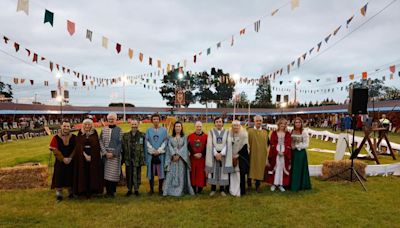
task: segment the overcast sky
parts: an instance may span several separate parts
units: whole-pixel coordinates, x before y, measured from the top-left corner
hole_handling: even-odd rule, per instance
[[[284,67],[289,63],[316,45],[341,24],[341,29],[335,37],[331,37],[328,43],[323,42],[321,52],[333,45],[330,49],[318,55],[307,56],[305,64],[290,74],[277,77],[272,86],[282,88],[293,88],[293,84],[287,82],[295,77],[300,79],[299,90],[338,88],[347,84],[349,74],[354,73],[360,75],[362,71],[370,71],[385,66],[374,76],[379,78],[386,75],[388,85],[400,85],[397,66],[394,80],[389,80],[388,66],[392,63],[400,64],[400,1],[397,1],[388,8],[354,32],[357,27],[368,20],[392,0],[369,1],[366,17],[360,16],[360,8],[368,1],[348,0],[300,0],[300,6],[292,11],[287,0],[236,0],[202,1],[188,0],[184,1],[172,0],[109,1],[103,0],[71,1],[30,0],[30,11],[28,16],[21,12],[16,12],[17,0],[2,0],[0,10],[0,26],[1,36],[5,35],[25,48],[29,49],[50,60],[80,72],[99,77],[111,77],[125,74],[134,75],[156,71],[157,69],[137,61],[138,51],[144,52],[146,63],[149,56],[172,64],[184,59],[189,62],[186,70],[199,71],[210,71],[211,67],[221,68],[226,72],[250,78],[258,78],[262,75]],[[48,62],[36,64],[32,64],[32,59],[27,57],[25,51],[15,52],[11,44],[6,45],[1,41],[0,50],[26,61],[22,62],[0,51],[0,73],[2,81],[10,83],[14,77],[36,80],[34,85],[13,85],[15,96],[21,102],[31,102],[36,92],[38,100],[47,103],[52,103],[49,91],[55,89],[56,77],[48,69]],[[123,91],[121,85],[93,90],[68,88],[71,94],[70,103],[74,105],[96,105],[105,106],[112,102],[121,102]],[[126,101],[139,106],[166,106],[158,91],[145,89],[142,85],[126,85]],[[347,91],[337,91],[328,94],[319,93],[311,95],[298,92],[299,102],[307,102],[330,98],[342,102],[347,96]],[[246,85],[237,85],[237,92],[245,91],[252,101],[257,86]],[[54,13],[54,27],[43,23],[45,7]],[[71,37],[66,30],[66,19],[76,22],[76,33]],[[211,55],[199,57],[196,64],[192,63],[193,55],[205,50],[211,46]],[[259,33],[254,32],[252,23],[264,15]],[[101,39],[103,35],[110,39],[109,48],[104,50],[101,45]],[[85,39],[86,29],[93,30],[93,43]],[[67,81],[71,87],[75,77],[64,74],[62,81]],[[122,52],[117,55],[113,41],[122,43]],[[126,48],[134,49],[134,60],[129,60]],[[244,36],[239,37],[239,29],[249,25]],[[346,20],[354,13],[355,17],[346,30]],[[269,13],[284,5],[275,16],[271,17]],[[229,46],[231,35],[235,35],[234,47]],[[344,83],[336,84],[337,76],[343,76]],[[43,87],[43,80],[50,80],[50,87]],[[216,49],[216,44],[222,40],[222,48]],[[293,95],[293,90],[285,93],[272,91],[276,93]],[[320,79],[319,83],[307,83],[311,80]],[[336,44],[335,43],[350,33],[348,37]],[[284,81],[281,86],[278,81]]]

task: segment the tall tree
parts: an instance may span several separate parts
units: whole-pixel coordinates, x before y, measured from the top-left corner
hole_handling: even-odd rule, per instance
[[[6,98],[13,98],[13,94],[12,87],[10,84],[7,84],[1,81],[0,82],[0,95],[4,96]]]
[[[369,89],[368,93],[369,97],[373,98],[377,98],[381,97],[384,93],[384,92],[387,87],[385,86],[383,81],[379,79],[362,79],[358,82],[354,82],[349,84],[349,88],[353,87],[354,88],[367,88]]]
[[[222,70],[218,69],[213,76],[214,76],[213,80],[213,84],[215,88],[215,92],[214,94],[215,100],[217,104],[217,107],[225,107],[227,106],[227,102],[232,99],[234,91],[235,91],[235,84],[234,80],[232,80],[229,74],[224,74]]]
[[[269,79],[263,79],[265,80],[260,80],[260,81],[257,88],[256,93],[255,99],[253,103],[256,107],[265,107],[263,108],[271,107],[272,105],[272,100],[271,87]]]
[[[184,73],[180,68],[171,71],[164,76],[163,81],[163,85],[160,89],[160,93],[162,97],[166,102],[167,105],[173,107],[181,107],[175,104],[175,95],[177,89],[183,89],[185,94],[185,102],[184,107],[188,107],[191,103],[195,103],[195,97],[192,91],[195,89],[194,82],[194,77],[188,72]]]

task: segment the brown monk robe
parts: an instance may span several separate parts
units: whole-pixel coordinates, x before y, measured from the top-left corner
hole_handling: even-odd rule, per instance
[[[83,195],[89,197],[93,194],[103,194],[103,167],[100,154],[100,147],[99,138],[97,132],[93,127],[93,123],[89,118],[83,122],[84,126],[79,132],[76,138],[75,157],[75,164],[74,181],[73,188],[74,194],[79,195]],[[91,127],[88,126],[90,123]]]

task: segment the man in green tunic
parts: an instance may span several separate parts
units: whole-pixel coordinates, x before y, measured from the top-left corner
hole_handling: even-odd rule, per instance
[[[126,195],[129,196],[132,194],[132,185],[134,188],[134,193],[137,197],[139,194],[139,187],[141,183],[141,166],[145,165],[144,157],[145,149],[145,134],[138,130],[139,126],[139,122],[135,119],[131,121],[131,131],[123,134],[122,142],[123,154],[123,160],[126,166],[126,175],[127,185],[128,191]]]
[[[248,183],[250,189],[251,185],[251,180],[255,180],[256,191],[260,194],[260,185],[264,178],[264,173],[265,167],[268,163],[268,151],[269,135],[269,131],[263,128],[262,129],[263,117],[258,115],[254,117],[255,126],[247,129],[248,131],[248,136],[250,151],[250,169]]]

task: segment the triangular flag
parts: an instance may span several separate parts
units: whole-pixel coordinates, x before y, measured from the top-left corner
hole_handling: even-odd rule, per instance
[[[102,45],[106,50],[108,47],[108,38],[107,38],[103,36],[102,39]]]
[[[53,62],[50,61],[49,63],[49,67],[52,73],[53,69]]]
[[[211,48],[208,48],[207,50],[207,54],[208,56],[211,52]]]
[[[117,53],[120,53],[121,51],[121,44],[117,43],[116,44],[116,49]]]
[[[302,58],[298,57],[297,62],[297,66],[300,67],[300,63],[301,59]]]
[[[362,72],[362,79],[367,79],[368,75],[368,73],[366,72]]]
[[[196,63],[197,59],[196,55],[194,55],[193,58],[193,62]]]
[[[389,69],[391,73],[395,73],[395,65],[393,65],[389,67]]]
[[[68,33],[72,36],[75,32],[75,23],[69,20],[67,20],[67,29]]]
[[[304,53],[302,56],[304,61],[306,58],[307,53]]]
[[[367,11],[367,7],[368,3],[366,3],[360,10],[362,16],[365,16]]]
[[[337,83],[341,83],[342,81],[342,77],[337,77]]]
[[[244,35],[245,33],[245,28],[244,28],[240,30],[240,35]]]
[[[317,45],[317,52],[319,52],[322,42],[319,42]]]
[[[25,15],[29,15],[29,0],[18,0],[17,7],[17,12],[22,11],[23,11],[27,14]]]
[[[335,29],[333,33],[334,36],[337,34],[341,27],[341,25]]]
[[[152,65],[152,59],[153,58],[149,57],[149,65]]]
[[[7,44],[9,40],[9,38],[5,36],[3,36],[4,42]]]
[[[53,26],[54,17],[54,13],[46,9],[45,8],[44,23],[50,22],[48,23],[52,24],[50,25]]]
[[[260,26],[260,20],[256,21],[254,24],[254,28],[255,32],[259,32]]]
[[[19,50],[19,46],[20,46],[18,43],[14,42],[14,47],[16,52],[20,51]]]
[[[133,51],[130,47],[128,50],[128,55],[131,60],[133,57]]]
[[[234,36],[232,34],[231,42],[231,46],[235,45],[234,44]]]
[[[346,27],[347,29],[350,23],[354,17],[354,15],[352,16],[347,20],[346,25]]]
[[[328,43],[328,41],[330,38],[332,34],[330,34],[325,38],[325,42]]]
[[[91,30],[87,29],[86,34],[86,38],[91,41],[92,41],[92,34],[93,32]]]
[[[271,14],[271,16],[273,16],[280,10],[278,9],[274,10]]]
[[[143,60],[143,53],[140,52],[139,55],[139,59],[141,63]]]
[[[298,7],[299,7],[299,0],[291,0],[291,9],[293,10]]]
[[[313,47],[309,50],[309,54],[311,54],[314,49],[314,47]]]
[[[290,71],[290,64],[288,64],[287,67],[287,72],[289,75]]]

